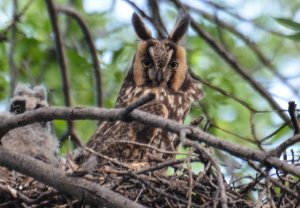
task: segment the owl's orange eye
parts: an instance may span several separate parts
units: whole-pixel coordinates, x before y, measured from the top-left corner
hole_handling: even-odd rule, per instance
[[[173,69],[176,69],[178,65],[178,62],[174,61],[173,60],[170,64],[169,62],[169,67]]]
[[[144,60],[142,61],[142,65],[144,68],[148,68],[153,66],[153,62],[150,60]]]

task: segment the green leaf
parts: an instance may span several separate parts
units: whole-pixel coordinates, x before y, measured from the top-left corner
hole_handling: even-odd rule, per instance
[[[298,23],[290,19],[284,18],[274,18],[277,22],[283,26],[288,27],[286,28],[292,29],[298,31],[300,31],[300,23]]]
[[[297,32],[297,33],[290,35],[286,35],[285,37],[291,40],[295,41],[300,42],[300,32]]]

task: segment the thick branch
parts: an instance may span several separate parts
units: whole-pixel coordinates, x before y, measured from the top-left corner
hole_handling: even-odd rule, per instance
[[[276,157],[274,157],[270,154],[260,151],[251,149],[229,142],[225,141],[226,139],[219,138],[214,136],[199,129],[180,124],[174,121],[170,120],[138,110],[134,110],[129,114],[131,119],[153,127],[162,128],[175,133],[179,134],[181,130],[189,128],[191,129],[191,133],[187,134],[187,137],[197,141],[204,142],[211,146],[225,151],[240,158],[258,161],[263,164],[267,164],[279,169],[300,177],[300,169],[297,167],[280,160]],[[88,120],[86,119],[95,120],[122,120],[124,115],[125,109],[112,109],[110,110],[101,108],[89,107],[77,107],[73,108],[53,107],[38,109],[34,111],[14,116],[3,121],[0,126],[0,135],[3,135],[11,129],[21,126],[36,122],[45,121],[50,121],[55,119],[72,120]]]
[[[96,205],[101,205],[104,207],[129,207],[142,208],[143,206],[136,203],[114,192],[104,188],[94,183],[88,181],[84,179],[75,177],[68,177],[62,172],[60,170],[40,161],[27,156],[14,153],[8,151],[0,147],[0,165],[17,171],[23,174],[33,177],[41,182],[53,187],[59,191],[64,192],[74,197],[89,203]]]

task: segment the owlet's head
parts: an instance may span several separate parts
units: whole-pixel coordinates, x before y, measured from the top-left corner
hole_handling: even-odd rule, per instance
[[[42,107],[46,107],[48,106],[47,99],[47,94],[46,90],[44,86],[36,86],[32,88],[31,89],[28,85],[22,84],[18,84],[14,92],[12,100],[11,99],[10,112],[13,114],[20,114],[26,112],[24,111],[29,111],[37,109]]]
[[[134,13],[132,17],[132,21],[136,34],[141,40],[138,46],[133,65],[133,76],[135,84],[138,86],[164,87],[174,89],[172,90],[178,91],[184,82],[188,71],[188,68],[186,58],[186,50],[178,43],[180,41],[187,31],[190,21],[190,16],[187,14],[182,15],[171,34],[165,39],[160,40],[153,38],[150,31],[146,26],[140,16]]]

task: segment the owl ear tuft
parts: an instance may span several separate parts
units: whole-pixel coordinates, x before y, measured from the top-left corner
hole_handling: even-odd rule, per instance
[[[37,86],[36,85],[33,89],[35,96],[41,99],[42,100],[47,100],[47,92],[45,87],[41,85]]]
[[[180,18],[175,27],[173,31],[170,35],[168,39],[169,39],[174,42],[177,43],[181,40],[187,31],[190,23],[191,19],[190,15],[188,13],[184,13]]]
[[[151,31],[149,29],[144,23],[142,19],[138,14],[134,13],[133,12],[132,19],[132,23],[135,31],[138,36],[141,40],[147,40],[152,39]]]
[[[18,83],[14,91],[13,96],[19,96],[26,92],[30,89],[29,86],[23,83]]]

